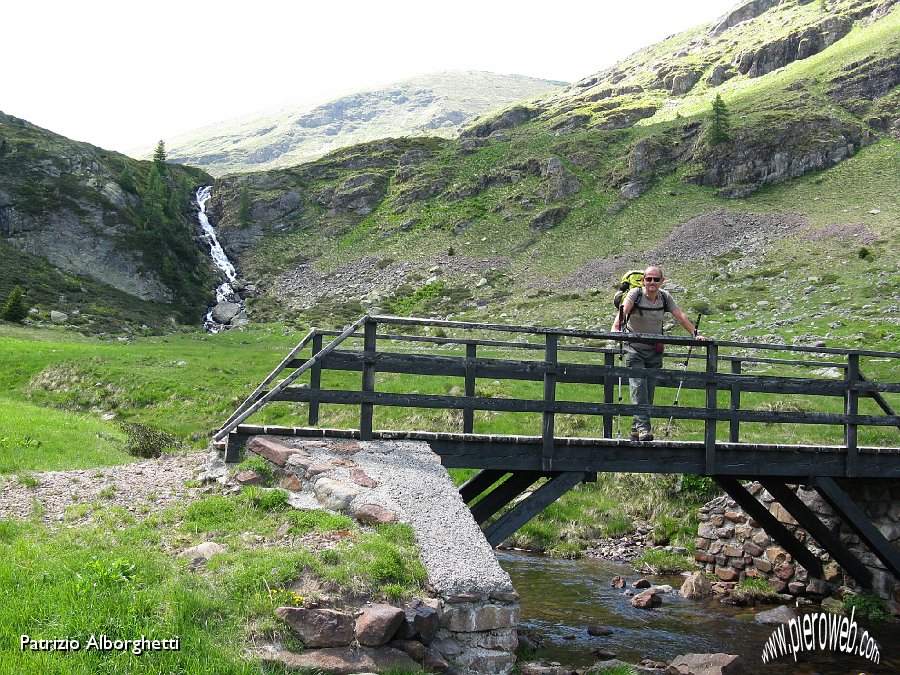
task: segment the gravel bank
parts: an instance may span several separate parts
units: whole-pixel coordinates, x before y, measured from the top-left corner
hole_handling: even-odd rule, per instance
[[[35,487],[22,484],[16,476],[0,477],[0,518],[27,518],[37,511],[45,523],[58,523],[66,519],[66,511],[70,506],[95,503],[123,508],[138,517],[178,502],[197,498],[203,488],[187,487],[186,483],[192,480],[205,457],[204,453],[193,453],[186,455],[167,455],[157,459],[130,464],[92,469],[46,472],[30,474],[38,483]],[[70,522],[76,523],[88,517],[89,509],[82,518],[70,518]]]

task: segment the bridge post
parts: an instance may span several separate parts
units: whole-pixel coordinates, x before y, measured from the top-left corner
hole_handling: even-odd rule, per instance
[[[846,391],[845,402],[845,414],[850,415],[858,415],[859,391],[855,388],[860,379],[859,354],[853,353],[848,355],[848,367],[845,374]],[[847,421],[845,425],[846,471],[846,477],[854,477],[858,475],[858,433],[857,424]]]
[[[477,345],[474,341],[466,344],[465,379],[465,397],[474,397],[476,392],[475,360],[477,355]],[[466,407],[463,411],[463,433],[474,433],[474,409]]]
[[[604,376],[603,391],[603,400],[604,404],[612,404],[614,400],[614,396],[615,378],[610,375]],[[608,413],[603,413],[603,438],[611,438],[613,435],[613,415]],[[604,353],[604,366],[611,369],[615,364],[615,354],[611,352]]]
[[[717,384],[714,378],[717,373],[718,365],[718,347],[714,342],[710,342],[705,345],[707,350],[706,365],[706,373],[711,377],[706,386],[706,403],[707,415],[705,423],[705,467],[706,475],[711,476],[716,474],[716,463],[715,459],[716,445],[716,430],[717,420],[715,415],[717,408]]]
[[[555,402],[556,386],[556,368],[558,360],[558,335],[551,333],[546,333],[545,359],[548,369],[544,376],[544,411],[542,417],[542,434],[543,446],[542,469],[546,471],[552,470],[555,428],[555,414],[552,409]]]
[[[375,372],[376,338],[377,323],[370,319],[364,323],[364,359],[362,371],[362,392],[375,392]],[[374,405],[370,403],[362,403],[360,417],[360,440],[373,440],[373,411]]]
[[[739,383],[731,385],[731,395],[730,410],[734,412],[740,409],[741,391]],[[729,441],[733,443],[739,442],[739,420],[733,418],[730,422],[729,435]],[[740,375],[742,370],[742,362],[739,360],[731,360],[731,372],[736,375]]]
[[[310,370],[311,373],[310,386],[311,391],[318,391],[321,387],[321,373],[322,369],[321,362],[317,362]],[[320,404],[318,399],[312,399],[309,404],[309,414],[308,421],[310,426],[317,426],[319,419],[319,408]],[[312,339],[312,355],[314,356],[322,350],[323,340],[323,336],[317,332]]]

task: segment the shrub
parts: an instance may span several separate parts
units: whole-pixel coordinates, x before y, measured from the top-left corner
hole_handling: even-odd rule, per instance
[[[265,489],[252,486],[244,489],[240,497],[251,505],[261,510],[272,511],[283,509],[287,505],[289,496],[285,490],[281,489]]]
[[[142,424],[135,423],[120,425],[126,435],[126,451],[133,456],[145,458],[158,458],[166,448],[178,448],[178,442],[175,436],[166,432]]]
[[[871,619],[878,620],[884,618],[885,612],[885,603],[883,599],[877,596],[871,595],[848,595],[843,598],[844,611],[849,612],[855,608],[856,614],[863,615]]]

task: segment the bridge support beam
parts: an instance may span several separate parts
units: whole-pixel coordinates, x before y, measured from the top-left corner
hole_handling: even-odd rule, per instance
[[[816,514],[811,511],[787,485],[774,479],[759,479],[762,485],[797,521],[800,526],[810,534],[832,557],[836,562],[864,588],[871,589],[871,573],[867,567],[833,535]]]
[[[900,579],[900,551],[893,547],[875,526],[862,510],[840,487],[831,477],[818,477],[813,479],[812,483],[821,496],[848,525],[896,578]]]
[[[470,509],[477,524],[482,525],[491,517],[516,498],[545,474],[535,471],[518,471],[513,473],[493,490],[485,496]]]
[[[822,562],[808,549],[752,495],[743,487],[737,479],[724,476],[713,476],[716,481],[724,491],[732,497],[749,515],[755,519],[768,534],[813,576],[821,578],[823,573]]]
[[[491,546],[496,547],[534,517],[584,479],[584,472],[563,472],[555,475],[547,482],[484,530],[484,534]]]
[[[467,504],[481,494],[504,476],[507,472],[502,470],[493,470],[485,469],[480,471],[459,487],[459,493],[463,501]]]

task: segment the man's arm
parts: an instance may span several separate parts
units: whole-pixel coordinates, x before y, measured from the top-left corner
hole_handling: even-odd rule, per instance
[[[680,307],[672,312],[672,316],[684,327],[686,331],[697,339],[702,340],[708,339],[698,334],[693,324]]]
[[[634,301],[629,299],[626,297],[621,304],[621,310],[617,312],[612,327],[612,332],[618,332],[623,329],[620,324],[622,316],[628,317],[634,308]]]

